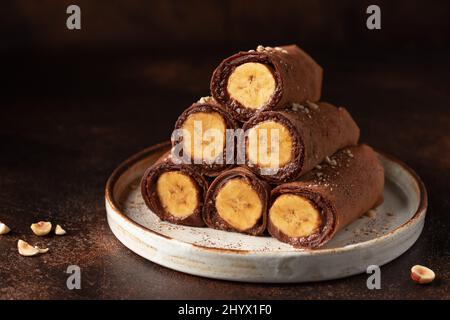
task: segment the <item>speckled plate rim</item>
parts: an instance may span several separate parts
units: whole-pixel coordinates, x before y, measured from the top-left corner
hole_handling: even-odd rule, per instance
[[[310,256],[340,254],[345,252],[375,245],[380,242],[388,241],[389,239],[399,235],[404,232],[410,227],[422,221],[425,217],[428,204],[427,192],[424,184],[414,170],[401,161],[394,157],[378,151],[377,153],[388,160],[395,163],[408,173],[412,181],[415,182],[418,195],[419,203],[416,211],[410,219],[395,229],[383,235],[373,239],[337,248],[294,251],[256,252],[245,250],[218,248],[209,247],[188,243],[171,238],[147,228],[134,221],[127,216],[120,209],[118,201],[114,196],[114,187],[121,175],[138,162],[144,159],[151,154],[170,147],[170,141],[166,141],[147,148],[139,152],[122,162],[113,172],[107,180],[105,191],[105,200],[111,209],[113,214],[117,217],[146,233],[150,235],[155,236],[161,240],[175,241],[178,245],[201,249],[207,251],[230,255],[243,255],[264,256],[289,257]]]

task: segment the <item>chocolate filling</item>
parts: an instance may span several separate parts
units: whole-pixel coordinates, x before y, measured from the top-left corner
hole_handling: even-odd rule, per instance
[[[375,206],[379,205],[382,198],[384,182],[384,170],[375,153],[367,144],[344,148],[329,158],[317,168],[309,172],[296,181],[279,185],[271,191],[271,206],[281,194],[291,194],[298,195],[309,200],[321,215],[322,219],[322,225],[317,231],[307,237],[291,237],[280,230],[268,219],[268,230],[271,235],[279,240],[300,248],[316,248],[325,244],[339,231]]]
[[[244,124],[243,129],[246,131],[260,123],[267,121],[273,121],[278,122],[285,126],[290,131],[293,141],[293,159],[287,164],[279,168],[277,172],[262,175],[260,167],[249,162],[248,159],[246,164],[249,169],[262,178],[270,183],[275,184],[297,180],[302,175],[309,171],[326,158],[339,150],[347,146],[356,145],[359,138],[359,129],[355,122],[345,108],[339,108],[325,102],[321,102],[312,107],[300,106],[295,108],[278,111],[269,111],[261,112],[257,114]],[[246,146],[248,140],[246,137]]]
[[[241,122],[247,121],[251,117],[257,113],[263,111],[285,108],[289,103],[296,102],[301,103],[307,101],[316,101],[320,100],[322,79],[322,68],[307,54],[295,45],[273,48],[264,48],[264,50],[245,52],[240,52],[223,60],[213,73],[210,86],[212,96],[229,110],[235,119]],[[265,105],[257,109],[251,109],[241,105],[240,103],[230,97],[227,88],[229,78],[237,66],[250,62],[259,63],[266,65],[271,70],[276,83],[275,89],[271,98]]]
[[[335,210],[329,201],[325,199],[322,195],[316,192],[306,189],[297,188],[291,186],[275,190],[273,191],[269,208],[269,213],[272,205],[279,196],[283,194],[292,194],[300,196],[310,201],[310,203],[314,206],[321,216],[322,223],[319,229],[315,232],[305,237],[291,237],[285,234],[274,225],[273,224],[270,219],[270,214],[268,220],[268,232],[274,237],[295,247],[306,248],[313,248],[318,246],[322,243],[327,241],[331,237],[336,224],[336,215]]]
[[[225,121],[226,129],[237,129],[237,124],[230,116],[218,103],[213,100],[208,101],[210,102],[200,103],[195,103],[181,114],[177,120],[175,125],[175,129],[181,129],[184,123],[188,118],[190,116],[195,113],[202,112],[208,113],[215,112],[221,115]],[[233,164],[226,164],[227,155],[226,150],[226,138],[225,143],[222,155],[222,163],[209,163],[203,160],[201,164],[195,164],[192,158],[191,160],[191,164],[186,164],[191,166],[197,170],[202,174],[208,175],[213,177],[218,175],[222,171],[233,166]],[[172,141],[172,146],[183,142],[183,137],[178,137],[176,140]]]
[[[279,168],[277,172],[273,174],[261,175],[261,168],[254,164],[250,164],[248,160],[247,150],[248,148],[248,137],[246,136],[245,140],[246,152],[247,166],[250,170],[259,175],[268,182],[274,184],[281,181],[289,181],[296,177],[302,169],[304,158],[304,146],[302,138],[292,123],[281,113],[270,111],[258,114],[243,125],[243,129],[246,131],[260,123],[267,121],[274,121],[280,123],[288,129],[291,135],[293,142],[292,158],[290,162]]]
[[[269,185],[256,177],[253,173],[242,167],[237,167],[224,172],[215,179],[208,190],[205,200],[205,207],[203,213],[204,221],[209,227],[222,230],[240,232],[255,235],[262,235],[266,228],[267,213],[270,189]],[[262,215],[255,225],[247,230],[241,231],[232,226],[220,217],[215,206],[215,201],[218,193],[225,184],[229,181],[237,178],[242,179],[252,187],[259,196],[262,206]]]
[[[239,121],[244,121],[254,115],[258,111],[273,109],[281,99],[283,82],[280,75],[277,71],[269,56],[263,53],[262,54],[254,52],[243,55],[239,53],[223,61],[221,65],[221,70],[220,74],[214,74],[211,86],[211,90],[215,99],[224,105],[232,114],[233,118]],[[265,105],[258,109],[247,108],[233,98],[231,98],[227,89],[229,77],[239,65],[250,62],[261,63],[266,65],[272,73],[276,83],[276,87],[270,99]]]
[[[199,227],[204,226],[204,223],[201,216],[203,208],[204,197],[206,193],[208,185],[205,179],[188,165],[179,165],[172,163],[168,154],[166,154],[145,172],[141,181],[141,194],[148,208],[156,214],[161,219],[176,224]],[[183,217],[177,217],[167,212],[161,203],[156,188],[158,179],[164,172],[177,171],[191,178],[197,189],[197,207],[190,216]]]

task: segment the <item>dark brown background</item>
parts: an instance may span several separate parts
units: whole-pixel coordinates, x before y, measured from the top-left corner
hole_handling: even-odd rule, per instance
[[[332,298],[449,298],[450,258],[450,199],[448,189],[450,166],[449,22],[450,5],[448,1],[182,1],[1,1],[0,53],[2,77],[0,119],[0,219],[15,231],[0,238],[0,299],[89,298],[275,298],[327,299]],[[325,69],[324,100],[347,106],[362,128],[362,140],[403,160],[418,172],[428,188],[430,203],[424,232],[418,242],[403,256],[382,268],[382,290],[369,291],[366,287],[367,274],[323,283],[283,285],[242,284],[204,279],[186,275],[152,264],[129,251],[116,240],[107,226],[103,198],[103,190],[107,177],[120,162],[137,151],[168,138],[178,114],[194,100],[208,94],[209,75],[221,59],[238,50],[253,48],[260,44],[273,46],[296,42],[313,56]],[[32,236],[28,225],[41,219],[60,223],[70,231],[64,238],[39,238]],[[409,281],[409,268],[418,263],[429,265],[439,277],[432,285],[421,287]],[[17,254],[16,243],[18,238],[50,247],[51,253],[28,259]],[[67,4],[79,4],[82,11],[82,31],[68,31],[65,26]],[[382,12],[382,30],[370,31],[365,28],[366,7],[374,3],[380,5]],[[78,264],[82,270],[82,290],[67,291],[65,270],[69,264]]]

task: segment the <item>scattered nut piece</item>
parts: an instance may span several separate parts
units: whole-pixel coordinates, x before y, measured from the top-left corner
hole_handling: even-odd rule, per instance
[[[51,230],[52,226],[51,222],[38,221],[40,222],[36,223],[35,223],[31,225],[31,228],[34,234],[38,236],[44,236],[48,234]]]
[[[6,225],[4,223],[0,223],[0,235],[2,235],[6,234],[10,232],[10,228]]]
[[[354,156],[351,151],[350,149],[345,149],[344,152],[351,158],[355,157]]]
[[[274,49],[277,51],[279,51],[286,54],[288,53],[288,51],[280,47],[275,47]]]
[[[47,253],[49,250],[49,248],[40,248],[36,246],[33,247],[39,251],[39,253]]]
[[[58,224],[57,223],[55,230],[55,234],[58,235],[65,235],[66,233],[66,231]]]
[[[293,111],[297,111],[303,107],[301,104],[297,103],[292,103],[292,109]]]
[[[411,268],[411,279],[416,282],[420,284],[426,284],[432,282],[435,278],[435,273],[430,269],[424,266],[418,265],[416,265]]]
[[[212,98],[209,96],[203,96],[205,97],[201,97],[198,101],[198,103],[206,103]]]
[[[294,102],[293,104],[292,102],[291,109],[294,111],[302,111],[304,113],[309,114],[309,109],[302,105],[302,104]]]
[[[336,166],[337,164],[336,160],[332,159],[328,156],[325,158],[326,163],[330,164],[332,166]]]
[[[39,248],[36,246],[32,246],[28,243],[22,240],[19,240],[17,245],[18,249],[20,255],[25,256],[33,256],[37,255],[41,253],[45,253],[49,251],[49,249],[47,248],[43,249]]]
[[[307,106],[312,109],[315,110],[319,109],[319,106],[315,103],[308,101],[306,101]]]
[[[264,46],[260,45],[258,45],[256,49],[257,52],[261,52],[265,50]]]
[[[376,218],[377,212],[375,210],[371,209],[372,210],[367,211],[365,215],[369,218],[372,219]]]

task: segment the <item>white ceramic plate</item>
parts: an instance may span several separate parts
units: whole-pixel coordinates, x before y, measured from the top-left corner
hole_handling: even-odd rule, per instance
[[[169,143],[163,143],[144,150],[125,161],[111,174],[106,187],[106,206],[108,222],[113,233],[127,247],[144,258],[169,268],[191,274],[212,278],[238,281],[276,283],[319,281],[344,277],[364,272],[369,265],[382,265],[396,258],[410,248],[418,238],[423,228],[427,204],[427,195],[423,184],[416,174],[404,164],[390,156],[379,155],[385,169],[386,181],[384,192],[384,203],[376,209],[376,217],[371,218],[364,216],[341,231],[323,248],[316,250],[299,250],[270,237],[257,237],[205,228],[197,228],[174,225],[162,221],[146,207],[140,194],[139,182],[144,170],[169,148]]]

